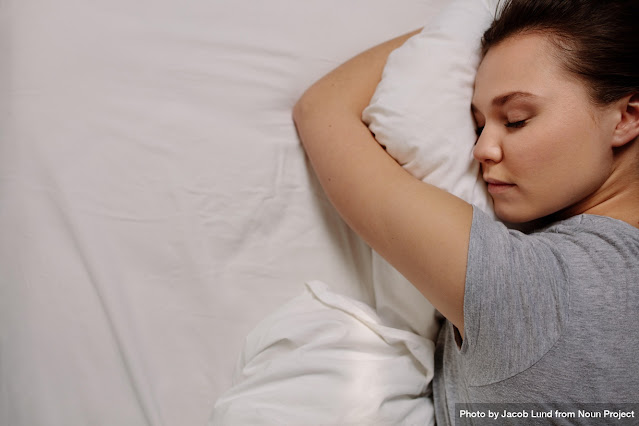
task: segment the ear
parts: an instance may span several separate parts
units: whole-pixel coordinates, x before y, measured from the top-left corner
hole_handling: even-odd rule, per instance
[[[639,94],[636,93],[619,100],[619,111],[620,113],[619,120],[614,131],[612,143],[614,147],[620,147],[636,139],[639,135]]]

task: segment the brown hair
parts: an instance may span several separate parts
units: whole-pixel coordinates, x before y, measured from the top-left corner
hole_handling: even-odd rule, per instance
[[[484,34],[482,41],[482,50],[484,55],[492,47],[509,37],[528,32],[541,32],[549,35],[559,57],[568,71],[583,79],[589,85],[593,102],[604,105],[610,103],[639,91],[639,0],[507,0],[498,17]]]

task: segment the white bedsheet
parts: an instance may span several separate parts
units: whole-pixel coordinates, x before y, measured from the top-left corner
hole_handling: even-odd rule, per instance
[[[5,0],[0,7],[0,426],[140,425],[205,425],[216,399],[230,386],[233,369],[247,333],[267,314],[302,291],[305,281],[320,278],[340,293],[373,304],[370,250],[340,221],[309,171],[290,116],[290,108],[305,88],[334,66],[369,46],[423,25],[444,0],[304,0],[161,0],[153,2],[141,0]]]

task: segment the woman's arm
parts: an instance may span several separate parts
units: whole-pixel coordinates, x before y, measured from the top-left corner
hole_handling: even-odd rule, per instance
[[[389,41],[364,52],[340,66],[310,87],[295,106],[293,114],[300,137],[320,182],[329,198],[349,226],[408,279],[445,316],[463,333],[463,304],[466,266],[472,213],[472,207],[457,197],[414,178],[389,156],[377,142],[361,119],[363,109],[368,105],[378,83],[389,53],[417,32],[413,32]]]

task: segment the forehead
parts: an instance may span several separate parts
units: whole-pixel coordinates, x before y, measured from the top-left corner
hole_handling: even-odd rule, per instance
[[[552,91],[556,91],[559,86],[563,85],[569,80],[574,80],[562,66],[557,54],[557,50],[550,40],[548,36],[538,33],[526,33],[508,38],[489,50],[479,66],[476,77],[473,104],[481,109],[489,104],[495,97],[512,92],[525,92],[543,97]]]

